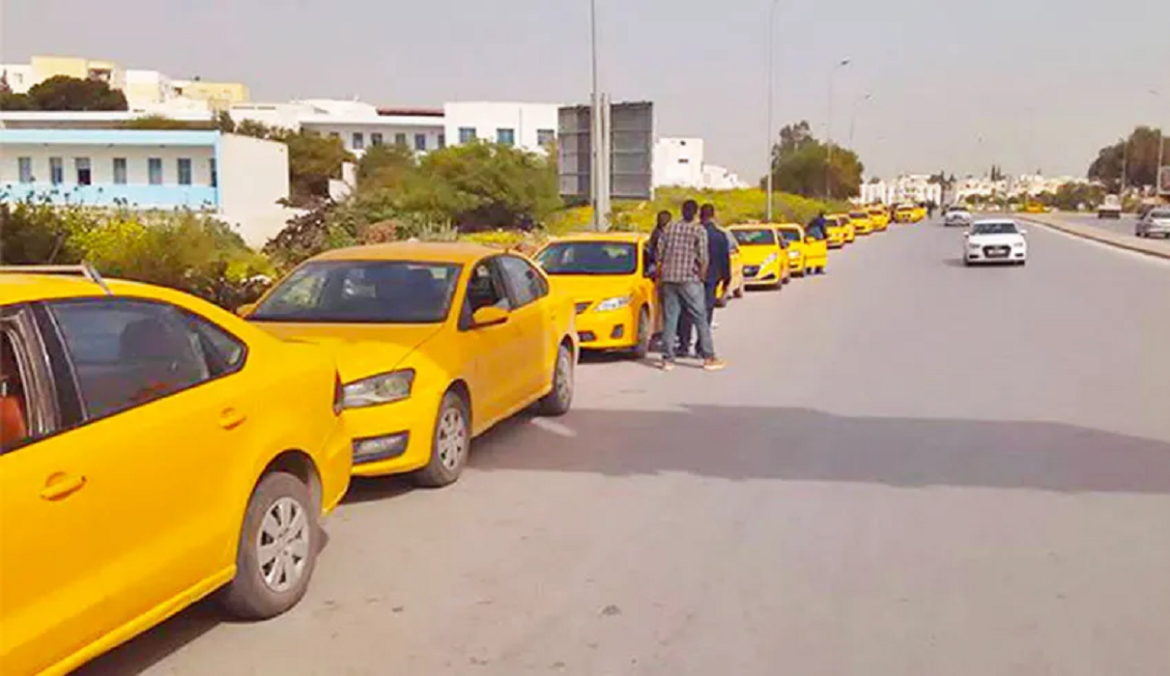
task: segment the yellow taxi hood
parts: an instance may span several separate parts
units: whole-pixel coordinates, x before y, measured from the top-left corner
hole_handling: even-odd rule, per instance
[[[595,301],[607,298],[632,294],[639,279],[637,275],[572,275],[557,274],[548,276],[552,290],[555,294],[577,301]]]
[[[746,265],[761,265],[770,255],[774,254],[779,255],[780,249],[778,244],[766,244],[748,245],[740,244],[739,247],[742,258],[742,262]]]
[[[442,329],[442,323],[420,324],[381,324],[252,322],[259,328],[286,341],[316,344],[334,352],[342,380],[346,383],[393,370],[409,355]]]

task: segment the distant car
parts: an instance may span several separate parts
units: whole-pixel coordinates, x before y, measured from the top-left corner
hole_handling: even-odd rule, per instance
[[[745,283],[751,288],[779,288],[788,280],[790,269],[787,254],[774,229],[768,224],[753,224],[735,225],[728,228],[741,253]]]
[[[1157,207],[1149,210],[1135,225],[1135,235],[1139,237],[1146,237],[1159,236],[1163,238],[1170,238],[1170,208],[1164,207]]]
[[[973,218],[970,212],[965,210],[952,208],[947,211],[943,222],[945,227],[957,226],[966,227],[970,227],[973,222]]]
[[[976,221],[965,235],[963,258],[965,265],[981,263],[1009,263],[1017,265],[1025,265],[1027,257],[1027,244],[1023,232],[1014,221],[1001,219]]]
[[[1119,195],[1110,194],[1105,197],[1103,202],[1098,208],[1097,213],[1099,219],[1111,218],[1112,219],[1120,219],[1122,211],[1122,205]]]

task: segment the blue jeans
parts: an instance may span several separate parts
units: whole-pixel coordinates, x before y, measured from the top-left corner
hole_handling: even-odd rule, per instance
[[[679,351],[684,354],[689,353],[695,345],[696,335],[695,326],[688,316],[684,314],[680,318],[678,334],[679,338]],[[711,327],[716,306],[716,289],[718,282],[704,284],[706,326]],[[699,349],[699,356],[715,356],[703,352]]]
[[[673,360],[675,356],[676,340],[680,326],[680,319],[684,319],[698,331],[698,348],[701,356],[712,359],[715,355],[707,309],[705,284],[697,282],[662,282],[661,287],[663,298],[665,321],[662,339],[664,360]]]

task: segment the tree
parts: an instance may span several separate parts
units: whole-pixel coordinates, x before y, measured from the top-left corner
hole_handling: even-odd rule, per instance
[[[355,159],[346,149],[339,138],[326,137],[304,129],[297,131],[273,130],[268,138],[283,142],[288,146],[290,190],[289,203],[295,206],[311,205],[317,200],[329,197],[329,180],[340,178],[342,165]]]
[[[273,137],[275,133],[274,129],[260,122],[249,119],[244,119],[234,126],[234,133],[255,138],[266,139]]]
[[[464,231],[519,227],[538,222],[561,205],[554,162],[542,156],[509,146],[486,143],[472,143],[436,150],[423,157],[416,171],[409,172],[403,182],[403,194],[399,203],[402,211],[431,222],[451,222]]]
[[[0,92],[0,110],[11,111],[23,111],[34,110],[34,104],[31,98],[26,94],[13,93],[9,91],[7,92]]]
[[[54,76],[29,88],[27,97],[32,110],[51,111],[124,111],[128,109],[125,97],[121,91],[112,89],[106,82],[96,79],[81,79],[64,76]]]
[[[813,136],[808,121],[803,121],[781,128],[778,141],[772,147],[772,169],[774,186],[805,196],[825,196],[830,183],[832,187],[831,199],[859,195],[863,165],[855,152],[834,144],[830,167],[828,148]]]
[[[215,124],[209,121],[187,121],[177,120],[161,115],[148,115],[121,123],[120,127],[126,129],[149,130],[210,130],[215,128]]]
[[[367,149],[357,164],[357,178],[359,188],[380,188],[397,189],[401,187],[408,174],[417,168],[415,153],[404,146],[377,144]]]
[[[1097,158],[1089,165],[1088,177],[1105,183],[1111,192],[1119,192],[1122,175],[1126,177],[1126,186],[1137,186],[1154,185],[1156,178],[1156,168],[1158,156],[1159,133],[1157,129],[1143,126],[1139,126],[1126,138],[1100,149]]]

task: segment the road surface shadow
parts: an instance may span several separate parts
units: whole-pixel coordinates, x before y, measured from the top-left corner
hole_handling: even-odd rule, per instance
[[[521,469],[627,475],[678,472],[736,480],[768,479],[874,483],[895,486],[961,486],[1087,492],[1170,493],[1170,443],[1052,422],[856,417],[841,416],[808,409],[747,407],[687,406],[675,411],[575,410],[556,420],[556,426],[524,424],[521,418],[479,439],[469,463],[478,470]]]
[[[732,480],[762,479],[867,483],[903,487],[952,486],[1077,492],[1170,493],[1170,443],[1059,423],[1020,421],[853,417],[800,408],[735,407],[692,405],[669,411],[575,409],[563,417],[543,419],[524,413],[501,423],[475,441],[469,465],[478,471],[521,470],[594,473],[619,476],[680,472]],[[140,674],[226,620],[213,600],[199,603],[74,673],[84,676],[116,676]],[[407,478],[355,479],[346,504],[385,500],[392,510],[393,498],[413,490]],[[329,566],[329,557],[323,557],[318,565]]]

